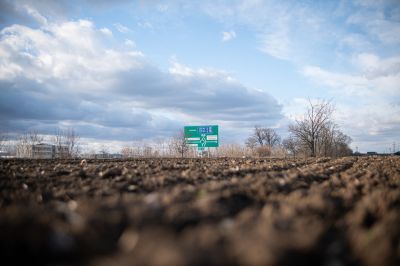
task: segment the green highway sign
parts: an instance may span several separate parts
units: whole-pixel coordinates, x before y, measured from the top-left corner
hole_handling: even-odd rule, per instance
[[[198,149],[202,149],[205,147],[218,147],[219,145],[218,130],[218,125],[208,125],[204,126],[185,126],[184,129],[184,133],[187,144],[192,145],[197,145]]]

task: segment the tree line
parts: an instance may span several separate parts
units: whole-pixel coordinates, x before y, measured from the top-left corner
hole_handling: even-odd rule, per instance
[[[211,151],[211,155],[216,156],[236,157],[251,156],[265,157],[270,156],[283,157],[289,155],[293,156],[310,157],[324,156],[325,157],[337,157],[351,155],[352,151],[349,146],[351,142],[351,138],[342,132],[334,121],[333,116],[334,108],[330,101],[321,101],[313,104],[310,100],[307,111],[300,119],[296,119],[293,124],[288,125],[289,136],[283,139],[274,128],[255,126],[253,132],[247,139],[244,147],[236,144],[223,144],[217,149]],[[182,129],[171,141],[171,149],[175,155],[182,157],[188,156],[189,146],[186,142]]]
[[[348,147],[351,142],[351,138],[342,132],[333,119],[334,108],[330,101],[321,101],[317,103],[313,103],[309,101],[308,109],[302,117],[296,120],[288,126],[289,135],[282,139],[275,129],[266,127],[255,126],[253,132],[246,140],[244,145],[236,144],[222,144],[219,148],[207,151],[207,155],[233,157],[254,156],[263,157],[270,156],[283,157],[288,155],[295,157],[310,157],[324,156],[337,157],[341,156],[352,155],[352,150]],[[130,146],[126,146],[121,149],[120,153],[124,158],[135,157],[198,157],[197,148],[187,144],[182,128],[173,137],[156,140],[153,146],[146,142],[137,143]],[[80,137],[72,127],[67,129],[57,129],[54,134],[47,138],[47,143],[54,145],[57,152],[56,158],[72,158],[80,155]],[[16,153],[18,157],[31,157],[32,146],[44,142],[45,138],[36,131],[32,130],[18,136],[14,144]],[[0,134],[0,150],[3,149],[7,138]]]
[[[46,144],[54,145],[55,150],[57,158],[73,158],[78,156],[80,152],[80,148],[79,143],[80,137],[73,128],[69,128],[65,129],[57,129],[53,135],[46,139],[45,137],[36,130],[31,130],[21,134],[17,136],[13,144],[14,152],[17,157],[24,158],[28,158],[32,157],[32,147],[35,145],[40,144],[46,141]],[[0,148],[4,148],[7,140],[4,134],[3,137],[3,143]]]
[[[246,146],[253,150],[258,156],[266,156],[271,155],[275,147],[283,147],[287,152],[295,157],[300,155],[307,157],[326,156],[335,157],[351,155],[352,151],[349,146],[352,141],[350,137],[343,133],[333,119],[333,113],[334,109],[332,104],[328,101],[321,101],[317,103],[313,103],[309,100],[309,106],[303,117],[294,121],[288,128],[289,136],[282,140],[275,130],[270,128],[264,128],[256,126],[253,133],[246,141]]]

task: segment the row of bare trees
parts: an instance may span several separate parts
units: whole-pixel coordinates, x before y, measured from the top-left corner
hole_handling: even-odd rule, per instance
[[[66,129],[57,129],[52,142],[55,146],[59,157],[64,158],[70,158],[77,157],[80,151],[79,147],[79,143],[80,137],[73,128],[68,128]]]
[[[0,152],[6,152],[6,146],[8,139],[8,135],[6,133],[2,132],[0,132]]]
[[[32,130],[22,134],[17,137],[15,147],[16,153],[18,157],[27,158],[32,157],[32,145],[35,145],[40,143],[43,142],[44,138],[36,130]]]
[[[183,158],[189,151],[190,150],[190,146],[188,145],[186,140],[185,137],[184,132],[183,130],[179,130],[179,131],[176,135],[171,138],[169,143],[170,149],[172,152],[177,154],[181,157]]]
[[[54,135],[46,138],[45,135],[41,134],[35,130],[28,131],[16,137],[15,146],[15,152],[18,157],[27,158],[32,157],[32,146],[42,143],[45,141],[55,146],[55,153],[56,157],[61,158],[71,158],[76,157],[79,153],[79,141],[80,137],[73,128],[68,128],[66,129],[57,129]]]
[[[246,140],[246,146],[251,150],[253,155],[256,155],[262,157],[268,156],[272,155],[273,151],[280,143],[281,138],[274,129],[270,128],[263,128],[259,126],[255,126],[253,134]]]
[[[305,157],[328,156],[335,157],[351,155],[353,151],[348,147],[351,142],[351,138],[340,131],[337,125],[333,120],[333,105],[328,101],[323,101],[316,103],[309,102],[309,107],[304,116],[300,119],[295,120],[295,123],[289,126],[289,136],[282,140],[275,129],[255,126],[253,133],[247,140],[244,147],[237,144],[227,144],[223,145],[217,149],[210,151],[212,156],[240,157],[245,156],[257,156],[261,157],[272,156],[282,157],[286,155],[301,156]],[[161,154],[152,151],[151,146],[139,152],[141,148],[127,147],[121,151],[127,157],[145,156],[144,157],[159,156],[189,157],[197,155],[196,147],[188,146],[182,129],[176,135],[166,141],[167,151]]]
[[[344,156],[352,154],[352,151],[348,145],[352,142],[351,138],[342,132],[334,121],[333,116],[334,108],[330,101],[322,101],[315,103],[309,102],[309,107],[302,119],[297,119],[294,124],[289,126],[290,137],[283,143],[294,156],[301,151],[305,156],[309,156],[313,157],[318,156],[330,156],[335,157]]]
[[[261,156],[269,156],[284,149],[290,154],[294,156],[302,155],[307,157],[326,156],[336,157],[350,155],[353,151],[348,147],[351,142],[351,138],[339,130],[338,126],[333,120],[333,114],[334,108],[330,101],[321,101],[317,103],[313,103],[309,100],[309,107],[304,116],[300,119],[295,120],[294,124],[289,125],[289,136],[281,141],[280,137],[274,129],[270,128],[264,128],[256,126],[253,133],[246,141],[246,146],[252,150],[254,155]]]
[[[287,138],[283,139],[283,141],[275,129],[258,126],[255,126],[253,133],[246,141],[245,146],[230,144],[223,145],[219,148],[212,151],[212,155],[217,156],[230,156],[234,157],[245,156],[282,156],[289,154],[295,156],[303,156],[307,157],[326,156],[336,157],[350,155],[352,152],[348,145],[351,143],[351,138],[342,132],[334,121],[333,116],[334,108],[330,101],[322,101],[315,103],[309,101],[309,106],[306,112],[302,118],[298,119],[287,128],[290,134]],[[176,135],[171,138],[161,141],[154,147],[145,143],[128,147],[124,147],[121,151],[122,156],[127,157],[190,157],[198,155],[196,148],[187,144],[183,130],[180,130]],[[55,146],[55,153],[57,158],[69,158],[76,157],[79,153],[79,143],[80,137],[72,127],[67,129],[58,129],[52,137],[47,136],[47,142]],[[37,131],[30,131],[18,136],[15,142],[15,149],[18,157],[32,157],[32,145],[42,143],[46,138]],[[6,139],[0,138],[0,150],[2,150]]]

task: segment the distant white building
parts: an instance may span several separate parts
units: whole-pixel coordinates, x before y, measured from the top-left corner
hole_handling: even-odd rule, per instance
[[[65,158],[69,156],[68,147],[66,146],[61,146],[50,144],[42,143],[38,143],[40,144],[36,144],[23,147],[16,150],[16,157],[21,158],[47,159],[61,158]]]
[[[51,159],[55,157],[55,145],[48,144],[42,143],[38,143],[40,144],[32,145],[31,146],[31,158],[40,159]]]
[[[69,155],[69,151],[68,146],[62,145],[63,146],[55,145],[54,144],[54,149],[53,158],[68,158],[70,154]]]

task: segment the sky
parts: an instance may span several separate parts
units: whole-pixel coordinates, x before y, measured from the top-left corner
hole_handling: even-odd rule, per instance
[[[199,1],[129,1],[83,0],[79,1],[21,0],[0,0],[0,131],[16,134],[32,130],[51,135],[59,128],[74,128],[86,146],[110,145],[116,149],[138,140],[145,142],[172,136],[185,125],[219,125],[221,143],[244,143],[255,125],[274,128],[285,138],[288,125],[303,116],[309,101],[330,100],[335,107],[334,119],[342,131],[351,137],[353,150],[387,152],[396,144],[400,149],[400,0],[310,1],[264,1],[258,0],[236,1],[209,0]]]

